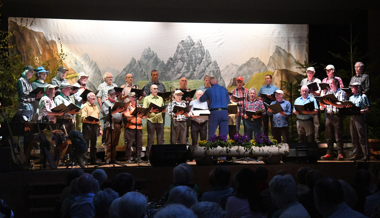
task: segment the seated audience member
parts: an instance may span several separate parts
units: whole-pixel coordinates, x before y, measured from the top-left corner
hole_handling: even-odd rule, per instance
[[[106,181],[107,180],[107,176],[106,172],[102,169],[97,169],[92,172],[92,176],[98,181],[100,189],[101,187],[102,189],[102,187]]]
[[[191,207],[191,210],[196,214],[198,218],[219,218],[224,217],[225,213],[218,203],[212,202],[199,202],[197,203]]]
[[[343,180],[337,180],[341,183],[343,190],[346,204],[351,208],[355,208],[354,207],[357,201],[357,195],[355,191],[351,185]]]
[[[308,167],[302,167],[297,171],[296,176],[298,184],[297,187],[297,195],[298,197],[302,195],[307,193],[309,190],[308,185],[307,187],[306,177],[307,173],[312,169]]]
[[[116,199],[111,203],[109,210],[109,218],[120,218],[119,210],[120,202],[121,197],[120,197]]]
[[[269,188],[269,183],[267,182],[268,178],[268,172],[267,168],[263,167],[258,167],[255,171],[256,181],[256,185],[259,192],[260,193],[265,190]]]
[[[3,199],[0,199],[0,217],[5,217],[3,218],[8,217],[12,218],[14,217],[14,213],[13,212],[4,201]]]
[[[143,218],[146,214],[147,200],[145,196],[138,192],[128,192],[121,197],[119,202],[119,213],[120,217]]]
[[[295,182],[293,178],[289,173],[285,175],[278,175],[274,176],[269,185],[270,192],[272,199],[273,203],[280,208],[272,217],[301,217],[305,218],[310,216],[306,210],[297,200],[297,187]]]
[[[189,187],[187,186],[178,186],[174,188],[173,188],[170,193],[169,196],[167,203],[170,204],[181,204],[189,208],[198,202],[196,193]]]
[[[379,192],[380,190],[380,163],[371,163],[369,169],[369,170],[371,177],[371,184],[369,188],[371,194],[374,194]]]
[[[267,217],[266,211],[267,210],[257,190],[256,185],[256,180],[254,171],[248,168],[244,168],[238,172],[235,183],[237,183],[237,187],[235,193],[227,199],[226,208],[226,218],[241,217]]]
[[[165,194],[164,198],[167,200],[170,193],[173,188],[177,186],[187,186],[191,188],[198,195],[196,196],[200,196],[200,190],[199,186],[194,183],[193,180],[193,171],[191,167],[187,164],[185,163],[181,163],[173,169],[173,183]]]
[[[60,214],[62,218],[69,218],[70,216],[70,209],[73,204],[79,199],[80,195],[80,193],[78,187],[78,182],[79,178],[74,178],[76,179],[72,180],[70,187],[70,191],[69,193],[63,201],[61,209]]]
[[[94,197],[93,200],[93,204],[95,208],[95,217],[98,218],[108,218],[109,216],[109,209],[112,203],[115,199],[119,197],[117,192],[109,188],[106,188],[105,190],[97,192]]]
[[[119,174],[115,176],[112,180],[111,188],[118,193],[120,197],[127,193],[128,192],[133,191],[135,183],[135,179],[134,178],[131,174],[127,173],[119,173]]]
[[[84,172],[82,169],[77,169],[73,168],[75,169],[71,169],[67,175],[66,180],[66,186],[61,193],[59,198],[59,202],[62,203],[70,192],[70,190],[71,182],[76,178],[80,177]]]
[[[316,182],[320,179],[324,177],[323,173],[321,171],[315,170],[310,170],[306,175],[306,182],[308,186],[309,191],[303,194],[298,196],[298,200],[302,205],[308,212],[311,217],[322,217],[322,216],[318,211],[315,205],[314,198],[314,186]]]
[[[378,193],[375,193],[366,197],[365,201],[364,210],[364,214],[367,216],[371,216],[372,213],[377,205],[380,205],[380,192],[376,192]],[[378,186],[380,186],[380,183],[378,183]]]
[[[335,218],[336,217],[348,217],[352,218],[353,217],[358,218],[365,217],[364,215],[352,209],[346,204],[342,186],[337,179],[329,178],[321,178],[315,185],[314,192],[315,196],[315,203],[318,211],[325,217]]]
[[[180,204],[172,204],[165,207],[157,212],[154,217],[157,218],[179,218],[177,217],[186,218],[197,218],[197,217],[194,212],[190,209]]]
[[[85,173],[78,178],[78,189],[80,193],[80,196],[78,200],[71,206],[70,213],[71,217],[73,218],[94,217],[95,215],[95,209],[93,203],[93,199],[98,188],[99,187],[98,182],[91,174]]]
[[[213,170],[210,174],[210,178],[212,186],[212,190],[208,192],[205,192],[202,196],[202,201],[205,201],[219,203],[221,199],[231,194],[233,190],[229,185],[230,181],[231,173],[229,168],[224,166],[220,166]]]
[[[353,180],[352,185],[358,197],[357,202],[353,208],[355,210],[359,212],[364,214],[364,208],[366,197],[371,195],[369,189],[371,181],[371,176],[368,170],[366,169],[359,169],[355,172]]]

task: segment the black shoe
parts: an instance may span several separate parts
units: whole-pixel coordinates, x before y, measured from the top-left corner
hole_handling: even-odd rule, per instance
[[[99,159],[91,159],[90,164],[93,165],[101,165],[102,163],[103,162]]]
[[[349,160],[353,161],[358,160],[363,158],[363,156],[361,155],[354,155],[354,156],[349,159]],[[365,156],[365,158],[366,158],[366,157]]]

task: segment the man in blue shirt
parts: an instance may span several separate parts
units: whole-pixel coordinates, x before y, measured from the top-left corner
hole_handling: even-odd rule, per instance
[[[314,106],[314,110],[310,111],[303,110],[301,114],[297,111],[296,111],[294,106],[293,107],[293,113],[296,114],[297,118],[296,125],[297,123],[297,131],[299,135],[299,142],[306,142],[306,138],[308,142],[313,142],[314,140],[314,130],[313,119],[313,115],[318,113],[318,106],[316,102],[315,98],[309,95],[309,91],[308,87],[305,85],[301,87],[301,96],[295,100],[294,105],[302,105],[309,104],[307,103],[313,102]]]
[[[279,89],[276,85],[272,84],[272,76],[268,74],[268,75],[265,76],[265,81],[266,85],[262,86],[258,92],[259,100],[261,100],[265,103],[269,105],[273,102],[271,101],[277,100],[272,96],[271,96],[275,91]],[[273,130],[273,119],[272,115],[268,114],[266,114],[262,117],[263,123],[263,131],[266,136],[268,136],[269,124],[269,119],[271,123],[271,127]],[[264,95],[261,94],[265,94],[265,98]]]
[[[276,101],[271,102],[271,105],[278,103],[280,104],[283,110],[283,111],[280,112],[276,114],[273,114],[272,130],[272,134],[275,140],[276,139],[279,143],[282,142],[287,143],[289,138],[289,133],[288,118],[291,114],[291,104],[287,101],[283,99],[284,94],[282,90],[277,90],[275,91],[275,95]],[[268,107],[268,111],[272,116],[273,111],[269,108]],[[282,141],[281,139],[281,135],[283,139]]]
[[[216,130],[219,125],[219,135],[227,136],[228,132],[228,105],[230,101],[228,92],[226,88],[218,85],[218,81],[215,77],[211,77],[210,80],[211,88],[207,89],[206,91],[200,99],[201,103],[209,100],[210,106],[210,111],[209,134],[209,139],[216,134]]]
[[[369,110],[370,105],[366,94],[361,94],[360,83],[356,82],[350,84],[353,95],[351,95],[349,99],[355,106],[360,108],[360,113],[352,115],[350,119],[350,130],[352,142],[354,149],[354,156],[349,159],[351,160],[356,160],[361,159],[366,160],[367,158],[366,136],[365,129],[365,120],[363,114]]]

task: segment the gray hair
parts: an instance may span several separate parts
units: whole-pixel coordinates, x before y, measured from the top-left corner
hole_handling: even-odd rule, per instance
[[[109,210],[109,218],[120,218],[119,210],[120,200],[122,198],[118,197],[120,198],[116,198],[111,204]]]
[[[99,182],[99,185],[101,188],[106,181],[108,177],[107,176],[106,172],[102,169],[97,169],[92,172],[92,176]]]
[[[191,209],[185,207],[185,206],[178,204],[172,204],[165,207],[157,212],[154,217],[157,218],[175,218],[179,217],[184,218],[195,218],[197,217]]]
[[[300,90],[305,89],[309,92],[309,89],[307,85],[303,85]]]
[[[199,202],[192,206],[191,208],[198,217],[199,218],[217,218],[224,217],[225,213],[218,203],[214,202]]]
[[[210,79],[212,77],[209,75],[205,75],[204,78],[205,81],[207,78]]]
[[[109,213],[109,209],[112,203],[115,199],[119,197],[118,193],[113,190],[109,188],[105,189],[96,193],[93,199],[93,204],[95,208],[95,211],[97,215],[104,216],[108,214]]]
[[[213,77],[211,77],[210,80],[211,87],[212,86],[218,83],[218,82],[217,78]]]
[[[106,72],[103,76],[103,80],[105,81],[106,77],[109,75],[113,76],[112,75],[110,72]]]
[[[356,62],[355,65],[358,64],[360,64],[360,67],[364,67],[364,63],[360,62]]]
[[[296,195],[297,191],[297,187],[295,182],[293,178],[290,174],[289,174],[282,175],[275,175],[269,184],[270,193],[274,204],[280,208],[280,209],[284,207],[284,206],[297,200],[297,196]]]
[[[170,191],[170,192],[168,200],[168,203],[175,204],[181,204],[189,208],[198,202],[197,197],[197,195],[190,187],[186,186],[178,186],[174,188]]]
[[[143,217],[144,212],[145,214],[147,204],[147,200],[145,196],[138,192],[129,192],[125,194],[120,198],[119,207],[119,213],[120,217],[127,217],[136,218]]]
[[[185,185],[191,183],[193,178],[193,171],[191,167],[186,163],[181,163],[173,169],[173,180],[175,184],[180,185]]]
[[[203,91],[201,90],[197,90],[196,94],[201,93],[202,93],[203,96]]]

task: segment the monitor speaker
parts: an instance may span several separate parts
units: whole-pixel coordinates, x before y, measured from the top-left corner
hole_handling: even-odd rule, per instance
[[[283,158],[283,162],[287,162],[306,163],[316,163],[319,158],[318,148],[318,144],[314,142],[310,143],[289,143],[289,155]]]
[[[151,154],[151,158],[150,162],[152,166],[175,166],[181,163],[185,163],[187,159],[188,153],[187,149],[186,144],[164,144],[162,145],[152,145]]]

